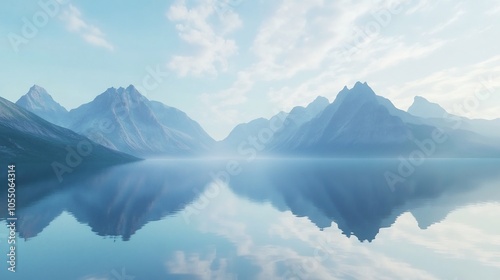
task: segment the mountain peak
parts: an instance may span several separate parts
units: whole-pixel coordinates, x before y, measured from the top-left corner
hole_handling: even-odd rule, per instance
[[[39,116],[48,121],[59,125],[62,124],[64,118],[67,113],[67,110],[54,100],[50,94],[42,87],[35,84],[30,88],[28,92],[19,99],[15,104]]]
[[[29,90],[26,95],[32,98],[37,98],[35,99],[42,98],[48,98],[52,99],[52,98],[44,88],[35,84]]]
[[[134,85],[130,85],[126,88],[122,87],[116,88],[115,87],[111,87],[109,88],[103,93],[100,95],[111,97],[112,99],[119,98],[129,97],[138,98],[145,98],[137,89]]]
[[[325,97],[321,96],[317,96],[319,97],[316,97],[314,101],[311,103],[321,103],[328,102],[329,104],[329,100]]]
[[[408,112],[413,115],[418,117],[429,118],[441,118],[447,115],[446,110],[442,108],[439,104],[433,103],[429,101],[423,97],[419,96],[415,96],[413,104],[409,107]]]
[[[134,85],[130,84],[126,89],[128,91],[138,91],[136,87]]]
[[[367,83],[368,82],[361,83],[363,82],[357,81],[354,86],[351,90],[352,91],[366,91],[375,94],[373,90],[371,88]]]
[[[415,96],[414,99],[414,103],[424,103],[431,104],[433,103],[429,101],[425,98],[421,96]]]
[[[41,91],[46,92],[46,90],[42,87],[36,84],[34,84],[30,89],[29,91]]]
[[[16,104],[29,110],[29,108],[34,109],[32,108],[55,107],[59,107],[60,105],[54,101],[51,95],[42,87],[37,85],[33,85],[26,94],[21,97],[16,103]]]
[[[319,96],[315,98],[315,100],[308,105],[307,104],[306,110],[313,113],[314,114],[316,114],[320,112],[330,104],[328,99],[322,96]]]
[[[346,91],[342,91],[338,94],[340,95],[341,94],[343,99],[344,98],[346,97],[353,101],[353,98],[358,101],[363,100],[370,100],[375,99],[377,95],[367,83],[362,83],[358,81],[354,86],[352,89]]]

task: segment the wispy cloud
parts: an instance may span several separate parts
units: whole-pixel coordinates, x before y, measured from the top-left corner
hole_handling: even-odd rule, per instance
[[[406,2],[410,2],[411,6],[406,12],[407,15],[409,15],[421,12],[426,12],[433,8],[434,6],[438,4],[439,1],[427,0],[417,0],[415,1],[408,1]]]
[[[216,1],[212,0],[203,0],[196,6],[191,8],[187,6],[186,1],[182,0],[171,6],[167,13],[167,18],[176,24],[176,28],[181,39],[196,49],[196,53],[189,55],[175,55],[168,64],[169,68],[176,71],[181,76],[185,76],[190,75],[201,76],[206,74],[215,75],[220,71],[225,71],[228,67],[228,59],[237,53],[238,49],[237,45],[235,41],[226,37],[243,24],[240,18],[233,10],[227,10],[223,15],[217,13]],[[216,26],[214,22],[219,24],[221,26]]]
[[[200,98],[203,104],[206,109],[204,113],[207,118],[211,118],[215,122],[223,122],[233,126],[237,124],[239,119],[241,119],[241,112],[235,109],[234,106],[242,104],[247,101],[247,96],[244,94],[253,88],[254,83],[247,73],[243,72],[240,72],[236,81],[230,88],[214,94],[203,93]]]
[[[79,35],[88,43],[95,46],[100,47],[107,49],[111,51],[114,50],[114,46],[107,40],[105,34],[97,27],[85,21],[80,10],[75,6],[70,4],[61,14],[60,18],[64,23],[67,29],[71,32],[75,33]]]
[[[375,73],[398,66],[409,61],[414,61],[430,55],[445,45],[447,40],[437,40],[414,42],[408,39],[409,35],[390,36],[384,33],[384,28],[389,28],[393,21],[397,21],[398,13],[387,16],[390,12],[386,2],[374,3],[369,1],[354,3],[333,4],[321,6],[321,10],[327,10],[336,16],[332,18],[319,16],[308,20],[307,24],[311,30],[308,34],[320,34],[316,39],[311,35],[313,48],[297,43],[291,44],[293,51],[289,51],[285,58],[287,62],[294,61],[293,57],[297,58],[297,64],[287,65],[281,74],[288,73],[292,77],[308,68],[297,68],[309,63],[315,67],[308,67],[313,70],[317,68],[318,72],[300,83],[294,82],[295,86],[288,85],[281,88],[273,88],[267,93],[271,100],[282,110],[290,110],[293,106],[305,105],[313,100],[316,96],[320,95],[333,99],[338,91],[345,85],[353,84],[356,80],[363,80]],[[380,31],[365,36],[361,36],[368,26],[375,25],[379,25]],[[400,13],[415,7],[403,2],[400,9]],[[384,25],[379,22],[381,13],[388,19]],[[294,69],[298,71],[289,73]],[[268,77],[273,75],[267,73]]]
[[[493,8],[486,12],[487,15],[493,16],[499,14],[500,14],[500,4],[495,4],[497,5],[493,7]]]
[[[387,90],[392,100],[396,100],[400,104],[410,105],[415,95],[421,95],[440,104],[451,113],[456,113],[454,106],[462,103],[470,97],[478,93],[478,91],[495,91],[487,102],[482,102],[477,111],[468,111],[466,117],[480,117],[498,118],[498,111],[494,112],[495,105],[499,98],[496,93],[500,87],[500,81],[498,78],[500,75],[500,56],[495,56],[478,63],[472,64],[465,67],[454,67],[434,72],[420,79],[413,80],[402,85],[394,86],[389,87]],[[492,115],[486,115],[489,111]]]
[[[437,26],[427,33],[429,35],[433,35],[438,33],[444,30],[459,20],[465,13],[466,12],[462,9],[458,9],[450,19]]]
[[[444,45],[445,41],[436,41],[412,43],[404,36],[387,36],[383,31],[397,19],[399,14],[414,7],[405,1],[400,1],[398,12],[394,12],[393,1],[361,1],[354,3],[348,1],[328,2],[319,0],[296,1],[281,1],[273,12],[258,28],[250,49],[255,57],[254,62],[246,68],[242,69],[234,82],[229,88],[218,93],[209,94],[205,93],[202,97],[208,108],[212,108],[212,115],[218,121],[250,118],[236,108],[247,100],[246,95],[254,90],[253,85],[269,84],[268,95],[275,105],[273,112],[288,110],[297,105],[305,105],[319,95],[331,97],[353,78],[362,79],[368,74],[398,65],[406,61],[417,59],[430,54]],[[377,26],[375,32],[365,35],[367,28]],[[289,80],[288,86],[281,85]]]

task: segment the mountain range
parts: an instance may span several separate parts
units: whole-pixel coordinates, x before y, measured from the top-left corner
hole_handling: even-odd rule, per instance
[[[41,173],[54,170],[61,180],[63,174],[72,172],[74,168],[96,163],[103,164],[135,161],[139,159],[127,154],[104,147],[73,131],[53,124],[9,101],[0,97],[0,158],[8,164],[14,163],[20,165],[37,164],[37,170]],[[24,178],[34,177],[33,170],[27,170],[29,175]]]
[[[126,88],[110,88],[90,102],[70,111],[68,115],[67,127],[107,147],[142,157],[148,157],[160,154],[175,155],[191,155],[198,154],[208,151],[215,142],[198,124],[181,111],[158,102],[150,101],[138,92],[133,85]]]
[[[269,119],[260,118],[236,126],[226,138],[217,142],[208,135],[198,123],[180,110],[146,98],[132,84],[126,88],[109,88],[90,102],[68,111],[60,105],[40,86],[34,86],[16,102],[18,106],[39,116],[47,121],[75,132],[109,149],[139,157],[172,156],[195,156],[213,154],[244,156],[249,149],[254,149],[253,154],[280,156],[379,157],[393,157],[413,152],[438,132],[447,140],[439,144],[429,157],[496,157],[500,155],[500,145],[498,145],[500,120],[472,120],[449,114],[440,106],[418,96],[407,112],[396,108],[390,100],[378,95],[365,83],[357,82],[351,89],[344,87],[331,104],[325,97],[319,97],[307,106],[294,108],[289,112],[281,112]]]
[[[445,139],[444,143],[434,143],[435,148],[427,157],[498,157],[500,153],[498,142],[500,121],[472,120],[447,114],[439,105],[431,103],[418,96],[408,112],[396,108],[390,100],[378,95],[365,83],[357,82],[351,89],[344,87],[332,103],[326,103],[319,98],[312,103],[315,110],[299,107],[294,108],[287,116],[282,128],[275,132],[272,139],[259,152],[279,156],[289,156],[374,157],[397,157],[421,150],[422,143],[428,143],[437,132]],[[223,142],[233,146],[226,149],[234,151],[237,156],[242,156],[249,147],[243,149],[250,139],[269,129],[271,122],[260,119],[236,127]],[[298,112],[310,111],[306,118],[292,117]],[[462,121],[463,125],[457,126],[454,117]],[[283,119],[281,113],[272,118]],[[243,132],[253,134],[245,136]]]

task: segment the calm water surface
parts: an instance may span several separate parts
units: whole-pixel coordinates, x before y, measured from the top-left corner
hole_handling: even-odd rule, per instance
[[[8,272],[6,261],[1,265],[0,279],[83,280],[234,279],[500,279],[500,160],[430,160],[412,170],[398,171],[398,160],[256,160],[252,162],[220,160],[149,160],[141,162],[97,170],[79,171],[60,182],[50,180],[19,184],[17,192],[17,273]],[[5,261],[7,252],[6,205],[2,202],[0,212],[0,247]],[[392,186],[385,177],[389,172],[400,177]],[[6,198],[6,189],[1,189],[0,196]]]

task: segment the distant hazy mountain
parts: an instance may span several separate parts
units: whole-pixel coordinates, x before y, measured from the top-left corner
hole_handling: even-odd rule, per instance
[[[249,139],[258,137],[260,133],[272,127],[270,120],[258,119],[238,126],[218,145],[234,152],[241,144],[246,145],[246,154],[256,154],[257,148],[261,154],[271,154],[277,156],[291,156],[295,155],[355,157],[362,156],[398,156],[420,149],[417,143],[431,138],[435,131],[443,133],[447,139],[444,143],[437,145],[430,156],[463,157],[488,157],[500,155],[500,146],[490,137],[495,134],[500,134],[497,121],[472,120],[456,117],[464,120],[463,125],[456,127],[451,125],[450,121],[441,118],[447,113],[439,105],[431,103],[417,96],[411,110],[415,115],[396,108],[390,100],[378,95],[365,83],[357,82],[352,89],[345,87],[330,105],[326,98],[319,97],[307,107],[296,107],[289,113],[281,117],[284,121],[282,126],[273,133],[271,141],[264,143],[258,141],[259,147],[253,145]],[[431,118],[440,115],[441,119]]]
[[[418,96],[417,95],[414,99],[414,103],[409,107],[408,112],[409,113],[415,116],[423,118],[442,118],[446,116],[447,112],[439,105],[435,103],[430,102],[426,99],[422,97]]]
[[[184,113],[174,108],[149,100],[138,92],[133,85],[126,88],[110,88],[90,102],[79,107],[69,112],[69,128],[88,137],[93,140],[107,147],[138,156],[185,155],[192,155],[206,152],[216,143],[199,125]]]
[[[274,132],[269,136],[272,136],[269,142],[264,143],[267,149],[276,144],[281,144],[284,139],[295,133],[298,128],[304,123],[307,122],[316,116],[326,108],[329,103],[328,99],[322,97],[318,97],[306,107],[296,106],[288,113],[281,112],[269,119],[261,118],[245,123],[237,125],[226,138],[219,143],[219,147],[224,147],[226,151],[235,152],[241,144],[249,142],[249,138],[259,138],[259,134],[266,134],[271,131]],[[266,141],[268,136],[266,135]]]
[[[230,154],[235,154],[237,151],[239,146],[244,143],[248,143],[250,138],[259,138],[259,133],[263,133],[263,131],[272,132],[274,127],[281,127],[288,114],[281,112],[269,119],[263,118],[259,118],[251,121],[247,123],[240,124],[235,127],[226,138],[219,142],[217,146],[217,153]],[[272,137],[273,132],[268,136]]]
[[[463,117],[454,115],[449,113],[438,104],[433,103],[422,97],[416,96],[414,102],[408,110],[408,113],[425,119],[424,122],[428,124],[440,127],[467,130],[489,137],[496,138],[500,138],[500,119],[491,120],[477,119],[470,119]]]
[[[75,167],[74,165],[80,165],[76,157],[82,158],[82,164],[93,164],[97,162],[122,162],[136,160],[136,158],[114,151],[92,142],[88,139],[70,130],[57,126],[14,104],[0,97],[0,157],[5,164],[12,163],[20,164],[22,162],[39,163],[38,169],[45,171],[52,168],[51,163],[56,161],[68,167],[68,157],[71,153],[69,168]],[[31,177],[36,174],[30,174]]]
[[[63,125],[68,113],[68,111],[58,103],[49,95],[45,89],[37,85],[33,85],[29,90],[28,93],[22,96],[15,104],[27,110],[52,123],[59,125]]]
[[[410,131],[404,122],[399,118],[390,114],[388,109],[384,105],[380,104],[376,95],[369,86],[358,82],[351,90],[344,88],[338,95],[335,101],[327,107],[320,115],[308,122],[302,125],[299,130],[286,141],[286,145],[277,146],[277,150],[297,150],[331,152],[337,152],[341,154],[350,150],[361,149],[368,145],[389,146],[406,142]],[[362,153],[367,151],[358,150]]]
[[[293,108],[287,116],[282,126],[279,130],[275,132],[274,136],[271,142],[267,148],[272,149],[276,146],[280,146],[287,143],[285,142],[296,133],[299,128],[305,123],[310,121],[322,112],[329,105],[329,101],[324,97],[318,97],[306,107],[297,106]]]
[[[388,100],[379,96],[365,83],[358,82],[352,89],[344,88],[338,95],[334,102],[327,107],[316,117],[305,123],[291,136],[287,139],[274,145],[272,152],[282,154],[307,154],[341,156],[396,156],[419,148],[415,143],[415,139],[422,141],[431,137],[436,128],[428,122],[398,109]],[[488,156],[488,149],[498,155],[498,149],[491,146],[491,142],[477,134],[461,129],[454,130],[449,127],[445,127],[448,139],[432,156]]]

